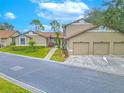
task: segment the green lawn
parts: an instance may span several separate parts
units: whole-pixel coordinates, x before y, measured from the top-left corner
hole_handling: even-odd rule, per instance
[[[18,86],[11,83],[1,78],[0,79],[0,93],[31,93],[31,92]]]
[[[67,51],[65,50],[59,49],[58,48],[52,57],[51,60],[58,61],[62,62],[66,60],[64,59],[66,59],[68,55],[67,56]]]
[[[38,46],[33,47],[27,46],[10,46],[12,47],[2,48],[0,50],[2,52],[7,52],[17,54],[28,56],[34,57],[43,58],[47,55],[50,50],[50,48]]]

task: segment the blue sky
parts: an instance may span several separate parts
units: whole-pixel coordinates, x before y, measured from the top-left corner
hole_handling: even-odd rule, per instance
[[[0,22],[7,22],[12,23],[15,27],[15,29],[20,31],[23,32],[30,30],[32,30],[32,26],[30,24],[31,20],[35,19],[39,19],[41,20],[43,25],[45,26],[46,30],[46,31],[50,31],[50,27],[49,24],[54,18],[63,24],[65,24],[75,20],[81,18],[85,16],[85,12],[94,8],[101,8],[102,2],[102,0],[0,0]]]

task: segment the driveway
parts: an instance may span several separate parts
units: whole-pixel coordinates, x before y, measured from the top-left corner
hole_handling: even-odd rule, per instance
[[[111,74],[109,74],[92,70],[84,68],[80,68],[66,65],[59,64],[57,63],[39,60],[37,59],[33,59],[22,57],[6,54],[0,53],[0,72],[5,74],[20,81],[28,84],[44,91],[47,93],[123,93],[124,91],[124,77],[122,76]]]
[[[124,56],[97,56],[90,55],[86,56],[71,56],[65,61],[66,63],[67,64],[76,66],[81,67],[83,67],[84,69],[84,67],[92,69],[99,71],[105,72],[108,73],[116,74],[124,76]]]

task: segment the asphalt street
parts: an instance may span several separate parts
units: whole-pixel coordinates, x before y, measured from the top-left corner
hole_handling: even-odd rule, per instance
[[[53,62],[44,61],[36,59],[32,59],[24,57],[21,57],[13,55],[8,54],[0,53],[0,72],[9,76],[15,79],[30,85],[42,90],[46,92],[47,93],[124,93],[124,77],[122,76],[111,74],[109,74],[101,72],[88,69],[84,68],[79,68],[77,67],[60,64]]]

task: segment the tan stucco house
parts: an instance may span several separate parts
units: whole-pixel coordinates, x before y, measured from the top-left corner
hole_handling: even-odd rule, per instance
[[[16,39],[16,45],[19,46],[28,46],[29,40],[33,39],[31,40],[35,41],[36,44],[34,45],[39,46],[48,46],[48,45],[50,42],[55,43],[55,40],[56,36],[54,32],[39,32],[41,31],[37,32],[33,31],[29,31],[25,33],[17,36]],[[63,42],[63,34],[61,34],[60,37]]]
[[[5,30],[0,30],[0,47],[5,47],[13,43],[15,43],[15,37],[19,35],[19,32],[15,31]]]
[[[124,55],[124,33],[117,31],[107,27],[93,25],[93,24],[85,22],[82,18],[71,23],[66,25],[64,29],[64,37],[66,40],[66,46],[69,54],[72,55]]]

